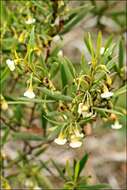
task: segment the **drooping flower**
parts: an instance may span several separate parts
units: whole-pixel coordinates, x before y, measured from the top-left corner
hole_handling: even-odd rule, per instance
[[[59,137],[55,139],[54,142],[59,145],[64,145],[67,141],[67,140],[62,133],[58,136]]]
[[[113,96],[113,92],[107,91],[105,91],[105,92],[101,94],[101,98],[103,98],[107,99]]]
[[[114,129],[118,129],[122,128],[122,126],[117,119],[114,124],[111,125],[111,128]]]
[[[24,96],[30,98],[31,99],[35,97],[35,93],[33,92],[33,88],[31,86],[24,92]]]
[[[84,110],[85,112],[88,111],[88,106],[85,106],[84,103],[79,103],[78,108],[78,113],[81,114],[83,113]]]
[[[69,147],[76,148],[77,148],[81,146],[82,144],[82,142],[80,138],[74,135],[71,136],[71,141],[69,145],[71,146]]]
[[[36,19],[31,17],[30,17],[24,22],[28,25],[33,24],[36,22]]]
[[[103,93],[101,94],[101,98],[107,99],[113,96],[113,92],[110,92],[106,85],[103,85]]]
[[[15,64],[13,60],[7,59],[6,62],[7,65],[11,71],[14,71],[15,69]]]
[[[79,103],[78,108],[78,113],[83,116],[83,118],[92,116],[94,114],[91,112],[89,112],[89,106],[88,106],[83,103]]]

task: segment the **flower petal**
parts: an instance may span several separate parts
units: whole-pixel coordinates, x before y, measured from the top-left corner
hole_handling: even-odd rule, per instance
[[[111,98],[109,97],[113,96],[113,92],[108,92],[110,91],[106,92],[105,92],[101,94],[101,98]]]
[[[82,144],[82,142],[80,141],[71,141],[69,145],[71,146],[69,147],[76,148],[77,148],[81,146]]]

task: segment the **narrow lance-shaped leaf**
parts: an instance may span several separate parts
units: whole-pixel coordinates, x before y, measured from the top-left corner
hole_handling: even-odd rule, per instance
[[[40,136],[32,134],[25,132],[15,132],[13,135],[13,139],[16,140],[27,140],[31,141],[29,140],[34,141],[42,141],[46,142],[46,138],[45,138],[42,136]]]
[[[67,92],[67,88],[68,82],[65,68],[63,62],[61,65],[61,79],[62,83],[63,93],[66,94]]]
[[[64,174],[59,165],[57,165],[55,161],[51,159],[51,161],[54,167],[55,167],[61,178],[65,179],[65,178]]]
[[[3,146],[6,142],[10,131],[9,128],[6,128],[3,136],[1,142],[0,146]]]
[[[81,67],[84,74],[85,72],[85,75],[88,71],[88,69],[89,67],[85,57],[84,53],[82,53],[81,58]]]
[[[72,172],[68,159],[66,162],[65,170],[66,169],[67,174],[71,179],[72,177]]]
[[[127,85],[125,85],[123,86],[114,92],[114,97],[116,97],[127,92]]]
[[[124,52],[123,41],[121,37],[119,44],[119,68],[120,70],[123,66],[124,56]]]
[[[89,52],[90,54],[91,52],[88,40],[88,36],[85,35],[84,37],[84,41],[87,49]]]
[[[93,109],[99,112],[103,112],[114,113],[114,114],[123,116],[123,113],[120,112],[112,109],[108,109],[104,108],[93,107]]]
[[[79,176],[86,163],[88,159],[88,154],[85,154],[81,160],[80,159],[79,166],[80,164],[79,171]]]
[[[80,167],[80,162],[78,160],[75,166],[74,179],[75,182],[78,180]]]
[[[94,55],[95,55],[93,46],[92,39],[90,33],[88,33],[88,42],[91,54],[92,55],[92,59],[94,59]]]
[[[59,100],[68,101],[72,101],[72,97],[65,95],[63,95],[59,92],[54,92],[50,90],[46,89],[48,88],[42,87],[38,87],[38,89],[39,89],[45,94],[55,100]]]
[[[55,77],[56,77],[56,76],[58,72],[60,67],[60,63],[58,62],[53,62],[52,67],[51,65],[50,76],[51,79]]]
[[[63,31],[60,33],[63,34],[69,31],[78,23],[83,19],[92,7],[90,4],[89,6],[81,7],[80,11],[79,9],[78,11],[75,15],[75,16],[71,18],[73,19],[68,20],[68,21],[65,25]]]
[[[28,50],[33,50],[35,45],[35,39],[34,26],[33,26],[31,31],[29,40],[28,45]]]
[[[73,77],[74,79],[76,72],[74,66],[70,60],[66,57],[65,56],[65,60],[68,66],[72,76],[71,77],[71,81]]]
[[[110,185],[106,184],[102,184],[92,185],[87,185],[83,183],[79,184],[79,185],[77,189],[91,190],[98,190],[103,189],[101,190],[108,189],[110,188]]]
[[[1,69],[0,78],[0,83],[1,89],[5,86],[1,84],[3,84],[3,83],[7,78],[9,73],[9,69],[7,68],[8,67],[4,68],[3,72]]]
[[[46,114],[44,110],[41,110],[41,125],[44,131],[44,135],[46,135],[46,131],[47,123],[47,119],[44,117]]]
[[[107,40],[105,44],[105,50],[110,47],[111,43],[112,45],[113,35],[111,35]]]
[[[97,45],[96,56],[97,60],[100,56],[100,51],[102,44],[102,35],[101,30],[98,34],[97,41]]]

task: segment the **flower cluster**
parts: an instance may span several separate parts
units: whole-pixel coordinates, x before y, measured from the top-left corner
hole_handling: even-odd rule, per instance
[[[77,148],[81,146],[82,144],[82,139],[84,136],[84,134],[79,131],[79,128],[78,130],[76,123],[73,127],[72,129],[72,125],[69,126],[68,131],[61,131],[59,135],[59,136],[53,141],[59,145],[64,145],[67,141],[69,142],[69,146],[73,148]]]

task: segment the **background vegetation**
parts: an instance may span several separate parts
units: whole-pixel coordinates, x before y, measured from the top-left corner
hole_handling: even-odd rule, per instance
[[[1,101],[1,114],[0,118],[1,122],[1,157],[0,161],[1,167],[1,188],[9,190],[18,188],[39,189],[51,189],[55,188],[62,189],[93,189],[91,190],[101,189],[126,188],[126,157],[125,148],[126,120],[126,74],[125,63],[126,59],[125,54],[126,43],[125,39],[126,29],[126,1],[114,0],[91,0],[87,1],[51,0],[31,0],[27,1],[7,0],[1,0],[1,71],[0,75]],[[77,142],[83,146],[73,149]],[[102,98],[105,92],[108,92],[108,97]],[[60,146],[56,144],[64,143],[67,141],[66,145]],[[121,128],[116,131],[116,127]]]

